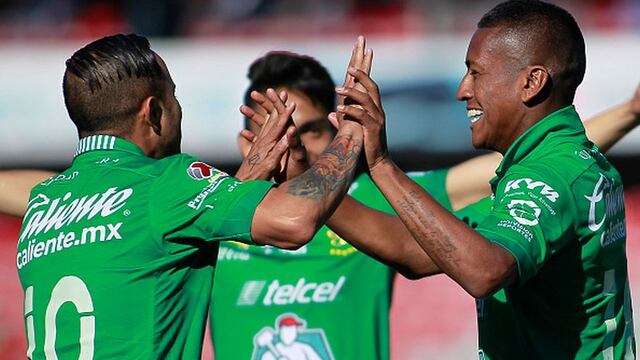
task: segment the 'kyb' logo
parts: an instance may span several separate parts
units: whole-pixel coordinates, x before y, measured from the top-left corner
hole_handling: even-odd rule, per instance
[[[277,280],[273,280],[267,287],[265,295],[262,298],[262,304],[266,306],[295,304],[320,303],[333,302],[344,284],[346,278],[342,275],[335,283],[331,282],[316,283],[314,282],[307,282],[304,278],[300,278],[296,284],[282,284]],[[249,306],[255,305],[260,298],[266,285],[266,281],[247,281],[241,290],[236,305]]]
[[[276,320],[274,328],[269,327],[265,327],[258,332],[254,337],[254,348],[252,360],[277,360],[281,359],[294,360],[333,360],[334,358],[324,332],[323,329],[308,329],[305,320],[299,318],[295,313],[286,313],[279,316]]]
[[[523,182],[527,189],[533,190],[540,187],[540,194],[544,196],[553,203],[559,198],[559,194],[551,187],[545,183],[540,181],[535,181],[529,178],[521,178],[523,179],[512,180],[508,182],[504,190],[505,193],[514,190],[520,189]]]
[[[52,199],[42,193],[31,199],[24,217],[25,221],[22,232],[19,238],[19,243],[28,238],[46,233],[52,229],[58,230],[73,223],[77,223],[82,220],[89,220],[98,215],[105,217],[109,216],[122,208],[133,193],[133,189],[127,188],[119,191],[117,187],[112,187],[102,193],[97,193],[93,195],[87,195],[80,198],[74,198],[71,192],[66,193],[63,197]]]

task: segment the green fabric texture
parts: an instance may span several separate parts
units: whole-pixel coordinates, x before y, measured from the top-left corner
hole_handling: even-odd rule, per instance
[[[211,324],[216,360],[253,359],[275,359],[279,356],[305,356],[309,359],[389,359],[389,330],[388,315],[395,272],[390,268],[358,251],[326,227],[322,227],[309,244],[296,251],[287,251],[269,247],[260,247],[228,242],[221,243],[211,309]],[[390,213],[392,209],[370,178],[364,173],[354,181],[349,192],[356,199],[373,208]],[[448,169],[430,172],[410,173],[411,177],[446,206],[450,207],[445,187],[445,180]]]
[[[272,185],[265,181],[240,182],[188,155],[182,154],[158,160],[146,157],[136,145],[112,136],[94,135],[80,140],[77,154],[70,168],[38,185],[33,190],[20,235],[17,252],[18,273],[25,292],[25,320],[29,350],[27,355],[35,359],[140,359],[200,359],[201,350],[219,241],[231,237],[250,243],[250,227],[254,209]]]

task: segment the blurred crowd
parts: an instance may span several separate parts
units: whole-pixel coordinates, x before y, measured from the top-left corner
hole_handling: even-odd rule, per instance
[[[153,37],[176,37],[264,35],[300,36],[362,33],[399,35],[468,32],[474,28],[478,13],[482,13],[499,1],[479,0],[446,1],[440,0],[189,0],[0,0],[0,39],[63,38],[93,38],[115,32],[134,32]],[[561,0],[553,2],[569,9],[580,21],[585,30],[615,31],[640,31],[640,0]]]

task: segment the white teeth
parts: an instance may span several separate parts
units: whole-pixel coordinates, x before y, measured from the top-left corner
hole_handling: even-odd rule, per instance
[[[476,109],[471,109],[467,110],[467,117],[470,119],[471,123],[474,123],[480,119],[483,115],[483,111]]]

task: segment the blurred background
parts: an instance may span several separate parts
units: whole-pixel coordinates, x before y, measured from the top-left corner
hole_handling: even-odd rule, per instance
[[[388,120],[389,145],[393,156],[405,170],[427,169],[450,165],[477,154],[470,145],[470,132],[464,104],[455,102],[454,93],[464,70],[464,54],[478,19],[498,1],[376,0],[134,0],[108,1],[54,0],[0,0],[0,168],[42,168],[58,170],[69,165],[78,138],[64,108],[61,85],[65,59],[88,42],[108,34],[134,32],[151,37],[152,47],[165,59],[177,85],[177,95],[183,107],[183,149],[233,173],[241,158],[236,148],[236,135],[243,123],[238,110],[247,83],[245,70],[254,59],[271,50],[290,50],[314,56],[327,67],[337,83],[341,82],[355,37],[363,33],[376,54],[372,74],[381,87]],[[573,13],[584,32],[587,45],[587,75],[575,98],[577,108],[584,119],[629,98],[640,81],[640,1],[634,0],[552,1]],[[475,306],[471,298],[443,277],[413,282],[397,280],[392,315],[392,351],[394,360],[474,358],[476,346]],[[0,217],[0,355],[7,359],[24,358],[24,332],[22,318],[22,292],[15,269],[15,242],[19,220]],[[636,129],[611,151],[609,156],[622,172],[626,187],[632,295],[640,291],[640,267],[635,264],[639,255],[640,175],[636,168],[640,157],[640,132]],[[640,297],[634,296],[636,308]],[[212,358],[208,348],[205,358]]]

